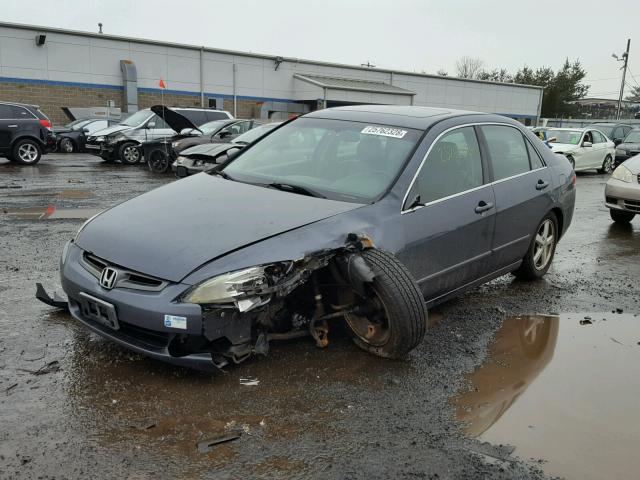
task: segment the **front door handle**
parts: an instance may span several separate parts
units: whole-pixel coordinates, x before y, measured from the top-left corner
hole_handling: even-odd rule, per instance
[[[543,180],[541,179],[539,179],[536,185],[536,189],[538,190],[542,190],[548,187],[549,184]]]
[[[16,128],[19,126],[16,124],[12,124],[7,126],[9,127],[7,128]]]
[[[477,204],[479,205],[475,208],[475,212],[479,214],[489,210],[493,208],[494,204],[491,202],[488,203],[483,200],[482,200]]]

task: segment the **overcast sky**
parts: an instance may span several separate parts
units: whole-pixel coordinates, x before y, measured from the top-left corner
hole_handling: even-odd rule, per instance
[[[454,75],[456,59],[464,55],[481,58],[488,69],[504,67],[513,72],[522,66],[559,68],[566,57],[580,59],[587,72],[587,83],[591,85],[589,96],[617,98],[621,76],[620,65],[610,55],[624,52],[627,38],[632,38],[627,89],[640,83],[640,34],[633,38],[632,31],[639,32],[640,0],[611,0],[607,2],[582,0],[321,0],[53,0],[0,0],[1,21],[50,26],[87,31],[97,31],[97,22],[103,22],[104,33],[229,49],[352,64],[370,62],[379,67],[434,73],[441,68]]]

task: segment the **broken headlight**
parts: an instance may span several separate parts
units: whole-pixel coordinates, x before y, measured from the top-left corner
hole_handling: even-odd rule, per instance
[[[266,303],[270,300],[273,286],[288,269],[290,263],[285,262],[263,266],[257,266],[220,275],[209,279],[195,286],[185,294],[182,301],[204,305],[211,304],[226,304],[233,303],[241,311],[246,311]]]

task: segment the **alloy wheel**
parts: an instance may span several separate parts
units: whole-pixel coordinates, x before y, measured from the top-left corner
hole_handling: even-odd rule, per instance
[[[36,146],[30,143],[25,143],[19,147],[18,151],[18,155],[21,160],[26,163],[32,163],[36,161],[38,157],[38,150]]]
[[[553,254],[555,243],[555,226],[552,220],[547,218],[540,226],[536,234],[534,248],[534,253],[533,257],[534,265],[537,270],[544,270],[550,262]]]
[[[139,151],[136,147],[132,146],[128,146],[130,147],[125,148],[123,152],[123,155],[127,163],[134,163],[138,162],[140,154],[139,155]]]
[[[605,173],[609,174],[613,172],[613,161],[611,157],[607,156],[604,161],[602,169]]]

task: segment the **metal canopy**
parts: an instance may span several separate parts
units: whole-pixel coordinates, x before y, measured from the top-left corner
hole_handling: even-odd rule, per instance
[[[324,89],[385,94],[413,96],[417,93],[393,85],[382,82],[341,77],[326,76],[309,74],[301,74],[295,73],[292,77]]]

